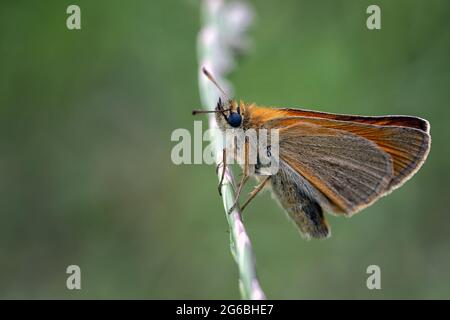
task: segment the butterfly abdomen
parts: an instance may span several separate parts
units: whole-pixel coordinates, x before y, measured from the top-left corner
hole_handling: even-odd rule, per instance
[[[287,212],[289,216],[298,227],[305,238],[326,238],[330,235],[330,231],[324,215],[321,205],[315,200],[317,195],[315,190],[307,186],[308,182],[300,177],[287,166],[281,162],[279,172],[271,177],[272,190],[274,194],[279,201],[281,205]]]

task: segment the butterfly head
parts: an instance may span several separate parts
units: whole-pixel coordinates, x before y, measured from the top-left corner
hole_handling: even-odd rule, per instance
[[[223,102],[221,97],[220,99],[219,97],[215,110],[193,110],[193,114],[216,113],[216,120],[220,129],[224,130],[228,129],[239,128],[243,127],[244,118],[243,114],[245,110],[245,106],[242,101],[238,104],[236,100],[232,99],[228,99],[228,95],[222,87],[218,83],[212,75],[207,69],[203,67],[202,70],[203,74],[211,81],[226,99],[226,102]]]
[[[241,108],[235,100],[230,100],[225,104],[220,97],[216,107],[217,114],[216,112],[216,118],[218,123],[221,128],[226,128],[230,127],[235,128],[241,128],[243,121],[243,116],[241,112]]]

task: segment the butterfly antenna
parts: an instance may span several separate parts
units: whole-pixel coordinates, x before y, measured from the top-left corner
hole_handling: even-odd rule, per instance
[[[230,111],[230,109],[218,110],[208,110],[194,109],[196,110],[192,110],[192,115],[207,113],[220,113],[218,112],[222,113],[225,112]]]
[[[202,71],[205,76],[215,85],[224,96],[228,98],[228,94],[225,92],[212,75],[205,67],[202,67]]]

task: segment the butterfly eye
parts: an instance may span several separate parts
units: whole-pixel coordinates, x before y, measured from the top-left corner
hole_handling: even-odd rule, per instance
[[[235,127],[235,128],[240,126],[242,121],[242,118],[240,114],[235,112],[231,112],[228,118],[228,122],[230,126]]]

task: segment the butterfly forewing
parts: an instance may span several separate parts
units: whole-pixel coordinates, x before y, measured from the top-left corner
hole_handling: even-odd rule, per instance
[[[387,126],[373,125],[348,121],[343,121],[305,117],[287,117],[275,119],[266,123],[266,126],[273,127],[284,127],[298,123],[310,123],[322,127],[341,131],[351,133],[369,140],[376,144],[380,148],[391,156],[393,163],[393,177],[386,192],[401,185],[417,171],[423,163],[429,151],[430,143],[430,138],[428,133],[417,129],[399,126]]]

